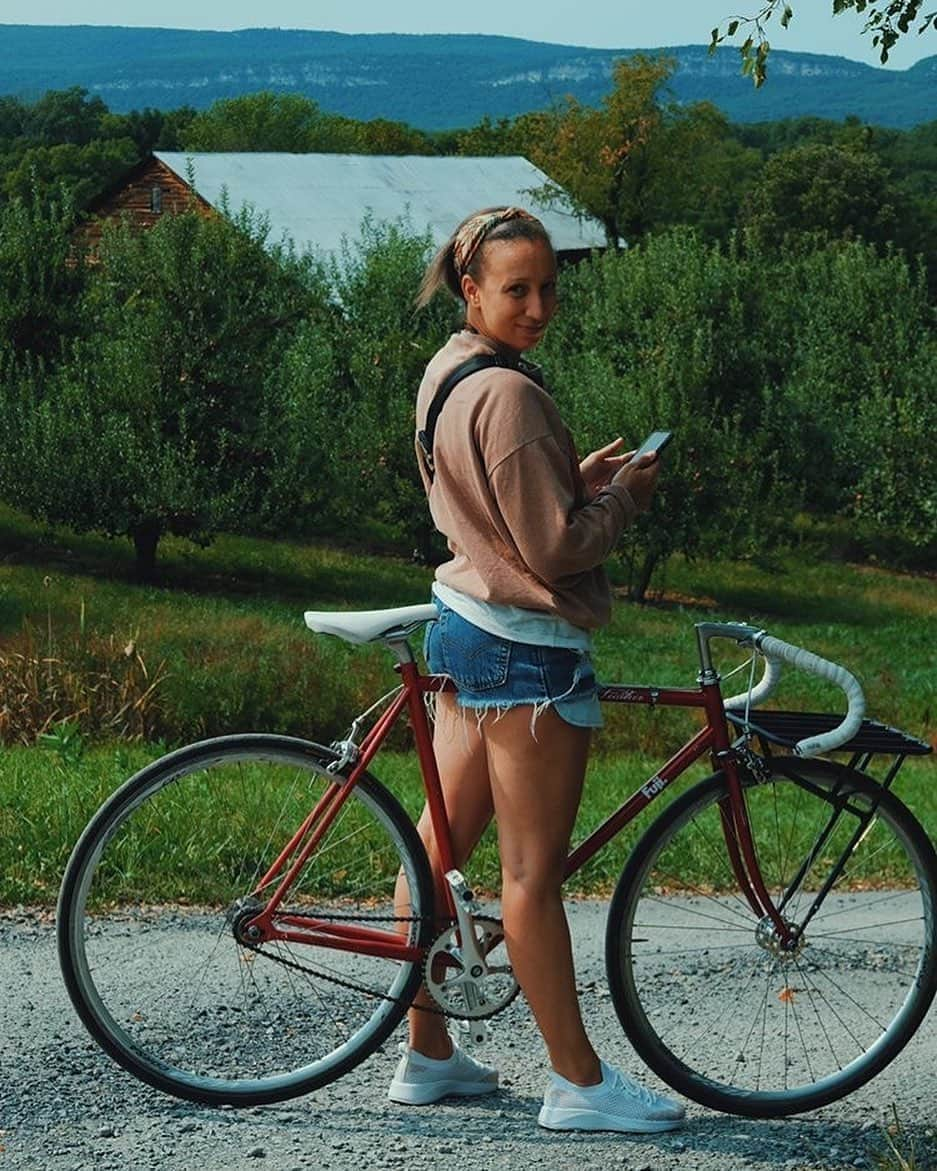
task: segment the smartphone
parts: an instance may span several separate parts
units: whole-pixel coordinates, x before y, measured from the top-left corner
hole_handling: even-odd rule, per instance
[[[655,431],[649,435],[637,450],[632,458],[632,463],[636,461],[641,457],[651,452],[655,451],[659,454],[665,449],[673,437],[672,432],[660,430],[662,431]]]

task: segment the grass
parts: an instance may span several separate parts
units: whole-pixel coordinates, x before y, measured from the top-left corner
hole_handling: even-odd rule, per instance
[[[303,609],[366,609],[426,601],[432,572],[400,558],[380,557],[319,545],[224,537],[206,550],[168,539],[161,547],[161,583],[145,587],[134,584],[130,546],[43,529],[0,506],[0,654],[22,638],[25,622],[54,642],[67,640],[86,618],[88,637],[127,639],[161,680],[148,715],[153,744],[97,744],[95,728],[75,724],[42,748],[12,747],[0,754],[0,902],[51,902],[70,849],[91,812],[127,776],[170,745],[209,735],[248,730],[291,733],[327,741],[347,729],[351,716],[396,684],[387,654],[379,648],[356,648],[308,633],[301,622]],[[648,606],[616,605],[612,622],[596,639],[596,661],[603,680],[683,686],[693,683],[698,666],[692,624],[704,620],[746,620],[849,666],[864,682],[870,715],[934,742],[937,705],[937,580],[869,567],[808,560],[790,553],[771,562],[670,563],[665,588]],[[598,735],[577,833],[585,833],[649,776],[694,727],[695,717],[685,712],[620,706],[608,711],[606,728]],[[937,832],[931,759],[907,762],[896,788],[933,835]],[[420,801],[415,766],[401,734],[374,769],[413,811]],[[812,678],[789,672],[778,695],[779,707],[838,710],[838,692]],[[584,870],[575,889],[606,892],[613,884],[635,833],[632,828]],[[482,844],[473,870],[487,886],[496,882],[496,851],[490,835]],[[727,643],[726,668],[741,658]]]
[[[880,1171],[930,1171],[935,1165],[931,1157],[921,1156],[915,1137],[900,1119],[896,1106],[892,1103],[892,1121],[883,1128],[884,1150],[876,1156],[876,1165]]]
[[[53,748],[10,748],[0,756],[0,904],[48,905],[54,902],[68,856],[83,827],[102,802],[128,777],[160,754],[160,745],[121,745],[87,750],[77,757],[63,756]],[[119,886],[108,892],[110,898],[152,900],[171,894],[159,884],[176,882],[175,895],[184,886],[190,900],[212,902],[224,895],[209,884],[202,863],[210,841],[217,857],[229,856],[236,867],[281,824],[282,806],[272,797],[271,774],[267,771],[253,778],[239,778],[237,803],[230,809],[207,789],[178,803],[158,829],[147,831],[154,851],[144,855],[134,847],[134,862],[124,861]],[[658,760],[637,754],[626,756],[595,756],[591,762],[574,838],[580,841],[654,773]],[[699,765],[623,831],[569,881],[570,894],[609,895],[638,836],[673,798],[708,771]],[[377,757],[371,772],[394,793],[411,814],[418,813],[422,800],[419,774],[412,754],[387,752]],[[937,833],[937,799],[930,765],[918,761],[906,762],[896,789],[932,834]],[[491,893],[499,887],[499,867],[494,833],[488,830],[471,861],[472,885]],[[876,870],[854,874],[855,880],[872,885],[885,881],[901,885],[908,876],[891,868],[888,858],[875,852]],[[704,858],[680,857],[679,870],[688,882],[708,882]],[[284,823],[296,825],[309,805],[299,797]],[[801,808],[791,801],[787,810],[787,825],[795,824]]]

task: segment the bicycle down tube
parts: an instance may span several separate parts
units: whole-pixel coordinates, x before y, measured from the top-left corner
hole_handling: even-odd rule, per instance
[[[257,943],[281,940],[411,961],[421,958],[418,951],[405,943],[397,933],[277,913],[293,882],[337,817],[341,809],[403,711],[407,707],[414,734],[419,762],[443,872],[451,871],[454,866],[449,825],[423,699],[424,693],[455,688],[449,680],[421,674],[412,658],[401,652],[398,668],[404,683],[388,709],[381,715],[356,748],[350,775],[324,794],[256,886],[255,896],[269,886],[288,863],[288,868],[263,910],[245,924],[246,933]],[[449,918],[456,917],[452,896],[448,886],[444,892]]]

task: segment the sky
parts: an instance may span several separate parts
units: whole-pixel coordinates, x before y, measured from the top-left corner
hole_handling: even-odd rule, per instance
[[[304,28],[343,32],[452,33],[484,33],[581,46],[609,48],[652,48],[708,42],[711,28],[736,15],[750,16],[761,8],[760,0],[668,0],[664,4],[641,0],[523,0],[473,0],[469,5],[433,0],[266,0],[260,5],[253,0],[162,0],[158,6],[131,5],[125,0],[0,0],[0,22],[12,24],[78,24],[152,26],[226,30],[250,27]],[[833,17],[831,0],[790,0],[795,16],[785,31],[773,20],[768,26],[769,40],[775,48],[839,55],[877,65],[879,60],[868,35],[860,33],[865,19],[851,11]],[[904,37],[891,54],[888,67],[905,69],[922,57],[937,54],[937,33],[931,30],[921,36],[914,31]]]

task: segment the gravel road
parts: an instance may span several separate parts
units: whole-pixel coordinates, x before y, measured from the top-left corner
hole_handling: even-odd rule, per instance
[[[687,1128],[662,1137],[548,1134],[535,1124],[545,1078],[543,1052],[525,1005],[519,1000],[495,1021],[494,1037],[477,1055],[501,1068],[503,1088],[488,1099],[408,1109],[389,1104],[384,1093],[397,1053],[392,1043],[338,1083],[291,1103],[242,1111],[199,1107],[169,1098],[135,1081],[107,1059],[85,1033],[71,1009],[58,970],[50,917],[17,911],[0,915],[0,1171],[26,1168],[110,1171],[158,1168],[234,1171],[264,1167],[281,1170],[475,1166],[487,1171],[515,1171],[521,1167],[712,1171],[814,1171],[855,1167],[875,1169],[886,1148],[883,1130],[895,1103],[905,1128],[904,1150],[913,1137],[920,1168],[937,1167],[937,1101],[932,1074],[937,1063],[937,1012],[933,1010],[915,1039],[891,1067],[849,1098],[805,1117],[762,1123],[715,1114],[691,1104]],[[624,1068],[638,1073],[605,988],[602,945],[606,904],[586,901],[569,904],[584,1014],[601,1053]]]

